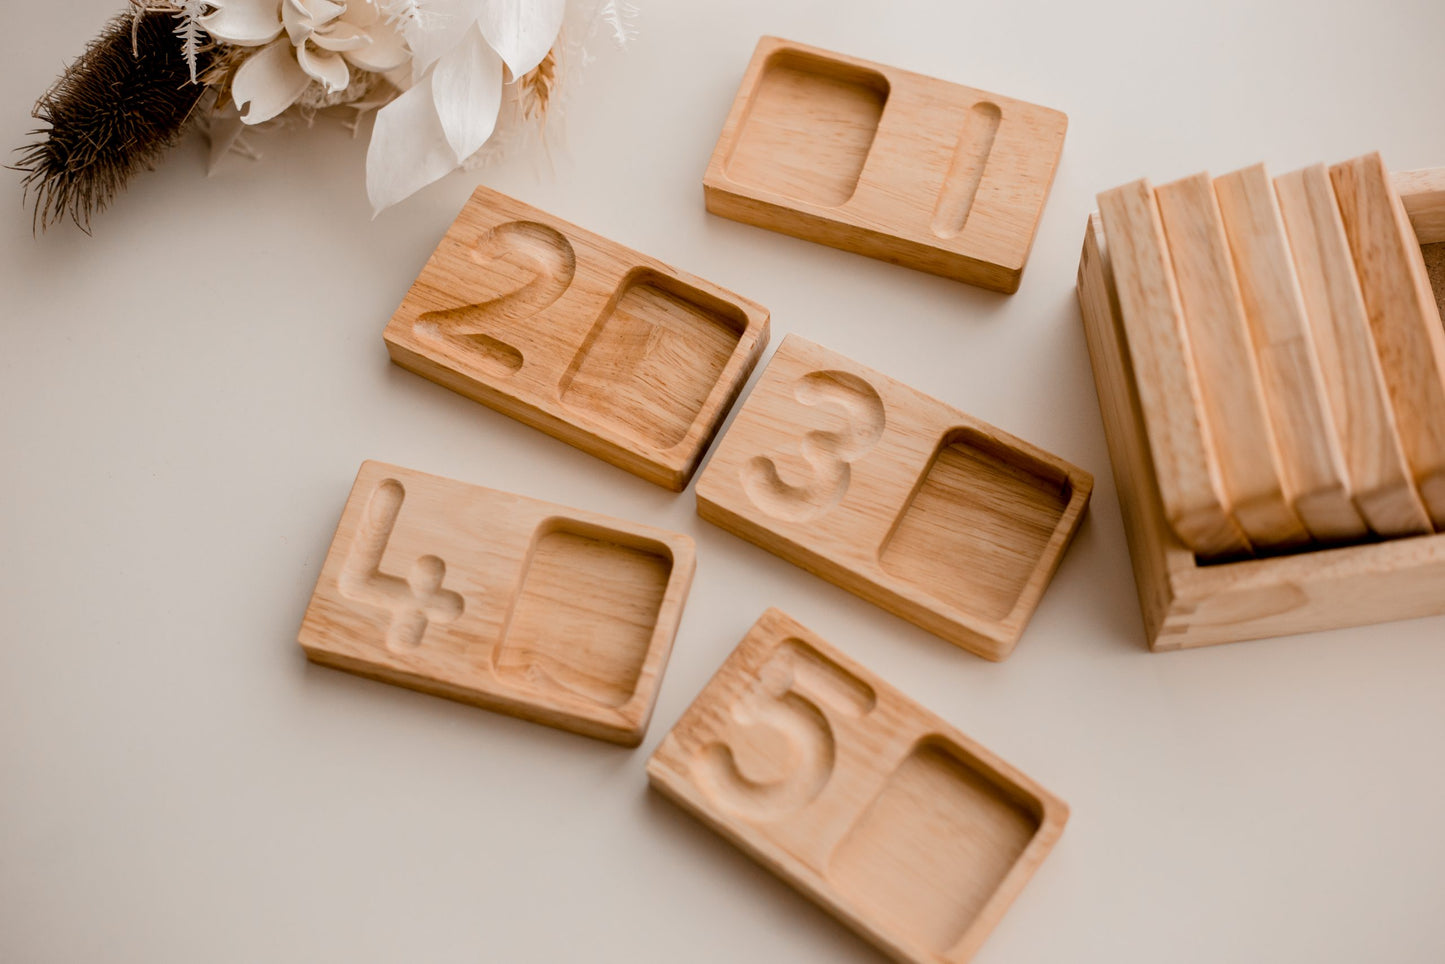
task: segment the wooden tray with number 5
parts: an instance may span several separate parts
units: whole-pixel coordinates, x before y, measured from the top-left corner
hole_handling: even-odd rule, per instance
[[[779,610],[765,613],[655,752],[647,766],[651,784],[904,964],[961,964],[972,956],[1056,842],[1068,817],[1067,806],[1022,774],[840,653]]]

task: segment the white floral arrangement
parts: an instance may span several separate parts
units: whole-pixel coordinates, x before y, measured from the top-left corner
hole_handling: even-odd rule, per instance
[[[211,138],[213,160],[230,151],[255,154],[243,139],[248,131],[333,108],[350,108],[355,119],[376,112],[366,158],[366,184],[375,214],[458,168],[476,166],[556,113],[565,81],[590,60],[589,46],[599,33],[624,46],[634,33],[635,8],[624,0],[131,0],[131,10],[116,18],[36,105],[40,139],[24,148],[18,168],[26,173],[26,189],[35,191],[35,218],[41,227],[68,215],[84,228],[137,171],[148,166],[194,122]]]

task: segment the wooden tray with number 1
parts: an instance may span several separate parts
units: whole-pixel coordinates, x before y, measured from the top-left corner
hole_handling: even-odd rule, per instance
[[[1061,154],[1067,123],[1065,114],[1045,107],[880,64],[776,38],[763,37],[750,62],[704,177],[707,210],[734,220],[1007,293],[1018,288]]]

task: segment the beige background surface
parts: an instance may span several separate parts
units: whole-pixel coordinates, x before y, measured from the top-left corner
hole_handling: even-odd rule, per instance
[[[455,175],[372,222],[363,193],[363,146],[334,124],[265,139],[263,163],[232,158],[208,180],[199,141],[188,140],[98,220],[93,239],[65,227],[32,240],[16,174],[0,177],[0,708],[0,962],[340,961],[875,962],[881,958],[831,919],[644,787],[644,758],[765,606],[780,606],[1057,792],[1074,807],[1063,841],[979,956],[979,963],[1445,960],[1445,618],[1167,655],[1146,653],[1072,282],[1094,192],[1145,173],[1157,180],[1267,160],[1276,171],[1380,148],[1395,169],[1445,164],[1440,48],[1445,7],[1433,0],[1370,5],[1346,2],[1068,3],[648,2],[633,50],[604,53],[574,100],[555,170],[526,155],[485,174]],[[1013,658],[988,665],[697,520],[691,493],[676,497],[390,365],[379,334],[392,310],[477,179],[750,296],[772,309],[775,341],[794,331],[874,366],[1093,470],[1099,482],[1090,516]],[[635,753],[305,664],[294,634],[355,470],[368,457],[683,530],[699,540],[699,571],[647,743]],[[699,179],[751,49],[763,32],[815,43],[1057,107],[1072,117],[1064,159],[1020,293],[1007,298],[706,216]],[[0,130],[5,144],[21,144],[32,102],[121,0],[7,3],[6,56],[0,60]]]

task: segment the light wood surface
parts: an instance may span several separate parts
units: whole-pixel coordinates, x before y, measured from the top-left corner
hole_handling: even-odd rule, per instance
[[[1113,253],[1112,285],[1108,295],[1116,303],[1127,335],[1121,344],[1127,345],[1166,515],[1171,526],[1190,547],[1205,557],[1227,557],[1249,553],[1249,542],[1231,514],[1219,464],[1213,450],[1200,381],[1190,351],[1188,335],[1159,210],[1149,182],[1141,180],[1098,195],[1102,224]]]
[[[679,491],[685,487],[768,341],[768,312],[759,305],[480,185],[461,211],[386,328],[384,336],[392,359],[398,364],[655,483]]]
[[[637,746],[645,733],[696,565],[693,541],[686,536],[368,460],[360,469],[304,618],[298,639],[311,661],[629,746]]]
[[[1216,178],[1214,185],[1239,284],[1240,293],[1291,504],[1308,533],[1285,544],[1303,544],[1312,535],[1317,542],[1334,543],[1360,539],[1368,532],[1352,501],[1343,458],[1330,411],[1302,295],[1272,181],[1261,163]]]
[[[653,754],[646,767],[651,784],[903,964],[961,964],[971,958],[1056,842],[1069,815],[1065,803],[776,609],[769,609],[758,621]]]
[[[1427,272],[1429,274],[1437,308],[1445,319],[1445,242],[1437,242],[1432,244],[1422,245],[1422,253]]]
[[[1065,461],[875,371],[792,334],[782,342],[705,469],[696,488],[700,516],[982,657],[999,661],[1011,653],[1078,526],[1092,490],[1093,476]]]
[[[1186,347],[1197,377],[1212,451],[1219,468],[1224,502],[1254,548],[1297,546],[1308,541],[1285,480],[1220,210],[1210,176],[1199,174],[1157,187],[1154,192],[1177,286],[1187,340]]]
[[[1406,464],[1349,245],[1327,168],[1320,163],[1275,178],[1275,187],[1335,429],[1341,447],[1354,503],[1371,530],[1384,537],[1426,534],[1432,529]]]
[[[1404,451],[1424,506],[1437,530],[1445,530],[1445,331],[1420,252],[1420,243],[1379,154],[1371,154],[1331,167],[1331,176],[1358,271],[1364,301],[1397,420]]]
[[[703,179],[707,210],[728,218],[1004,292],[1017,291],[1062,150],[1068,118],[1058,111],[872,62],[767,36],[756,47]]]
[[[1425,169],[1390,173],[1391,183],[1401,200],[1416,235],[1422,245],[1445,243],[1445,166]]]
[[[1126,343],[1126,331],[1114,288],[1110,245],[1099,213],[1088,220],[1078,275],[1078,295],[1146,634],[1151,650],[1166,651],[1445,613],[1445,535],[1429,535],[1349,547],[1324,549],[1283,557],[1203,565],[1169,525],[1161,499],[1136,375]],[[1423,231],[1445,214],[1444,202],[1440,207],[1420,206],[1415,224]],[[1419,237],[1423,243],[1441,240],[1427,233]]]

